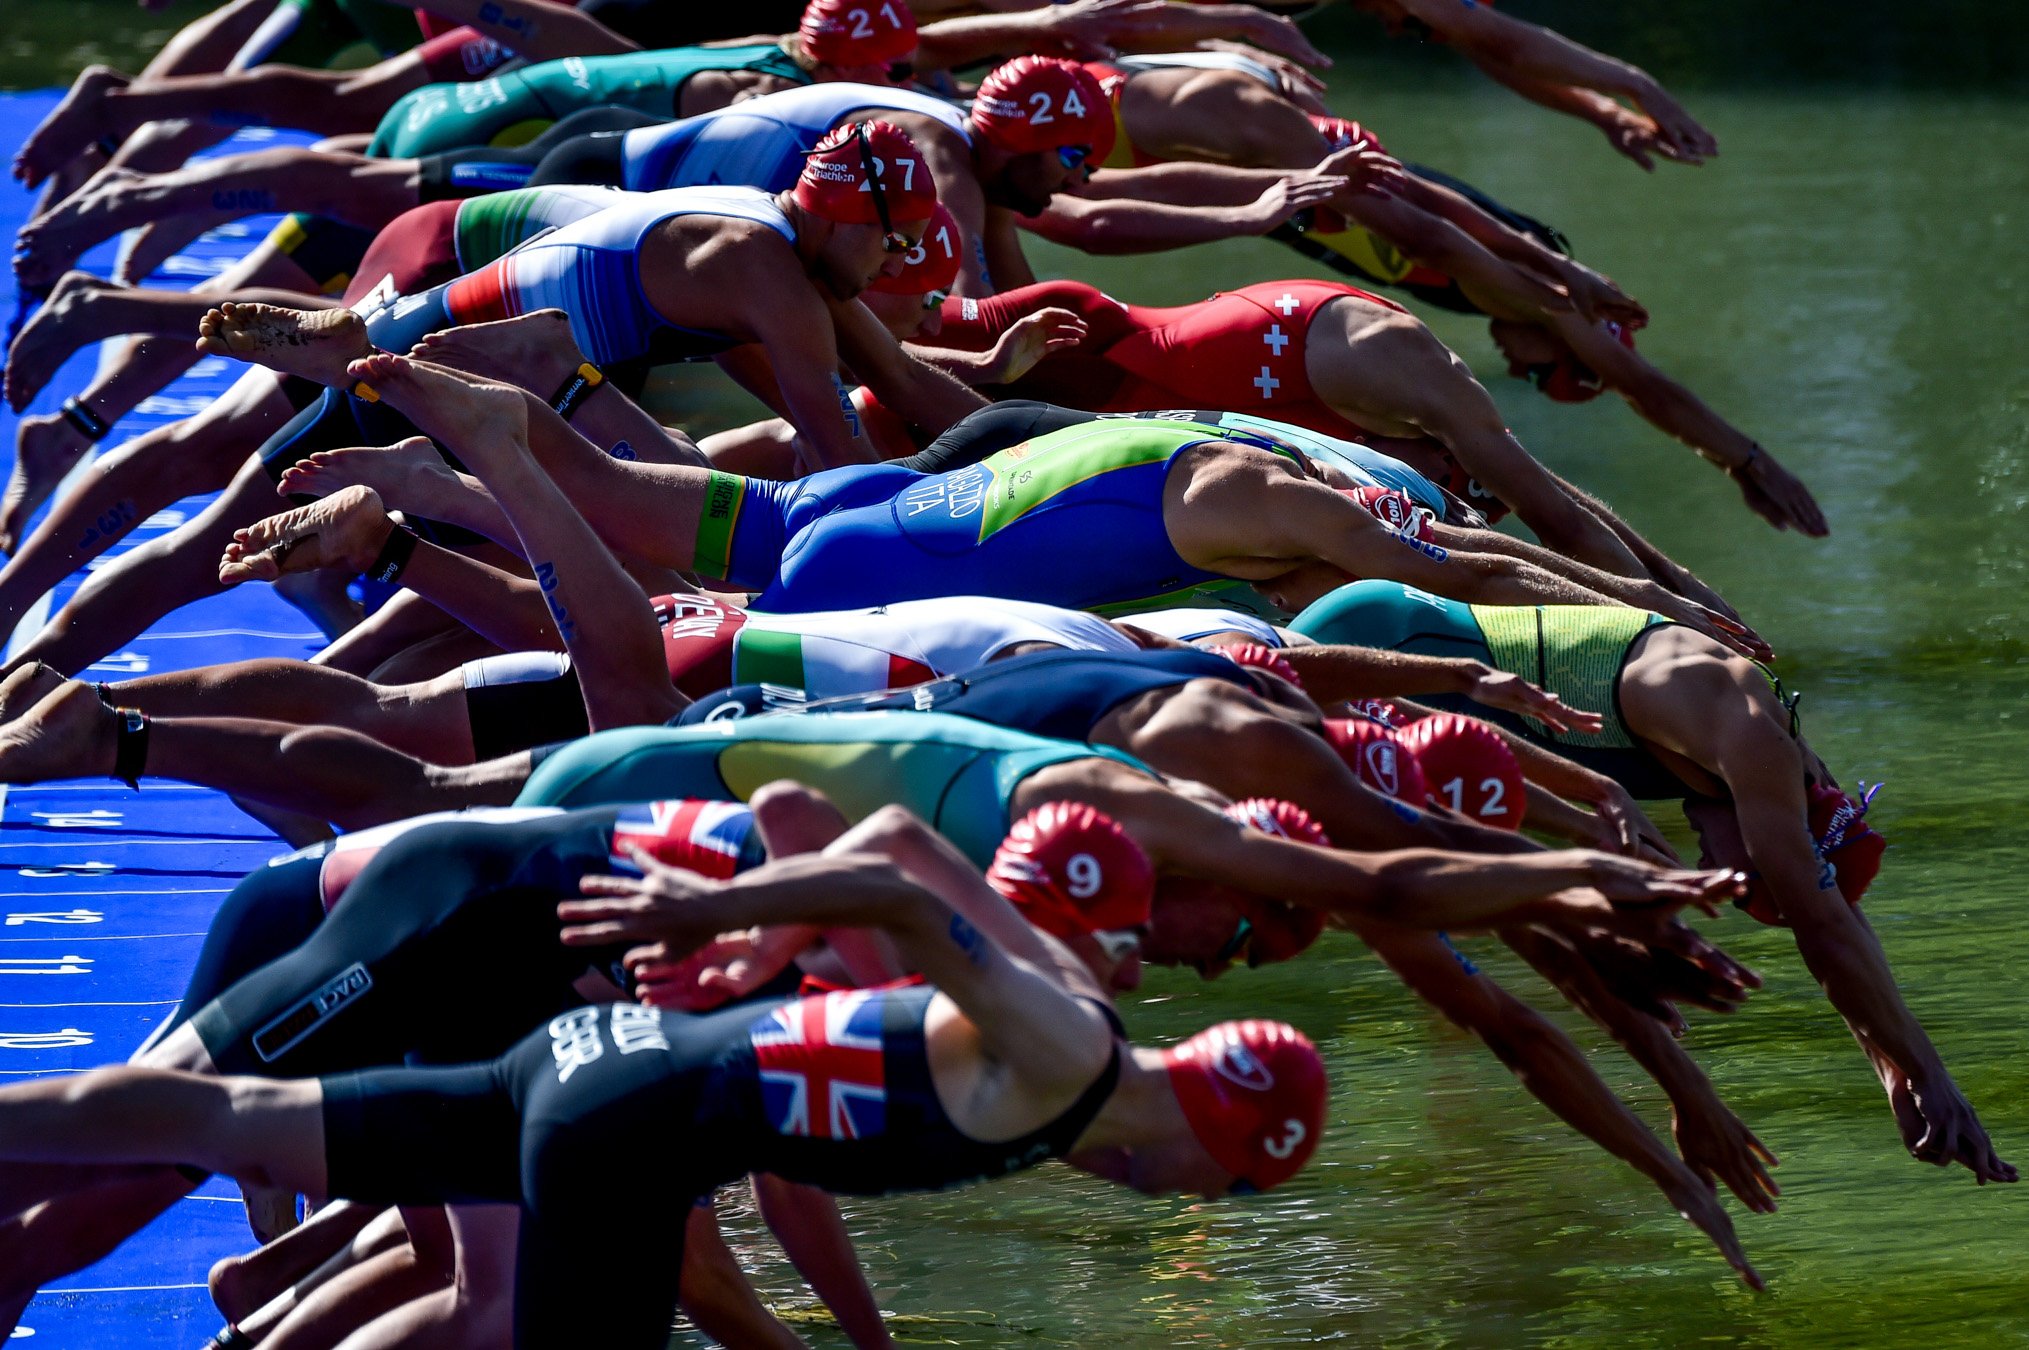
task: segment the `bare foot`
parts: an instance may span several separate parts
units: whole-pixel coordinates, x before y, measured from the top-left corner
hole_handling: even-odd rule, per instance
[[[149,176],[117,166],[108,166],[52,209],[31,219],[20,231],[15,242],[14,265],[16,276],[24,286],[41,292],[88,248],[118,232],[127,223],[121,216],[132,213],[141,199],[136,189],[147,186]]]
[[[77,152],[102,135],[102,100],[109,91],[128,85],[131,78],[103,65],[88,66],[75,80],[69,93],[30,135],[13,161],[13,175],[29,187],[35,187],[44,177],[64,165]]]
[[[271,1242],[299,1226],[297,1195],[293,1192],[283,1192],[270,1188],[242,1185],[242,1195],[249,1225],[258,1240],[264,1244]]]
[[[549,308],[503,320],[454,327],[425,335],[410,351],[418,359],[490,379],[510,380],[542,389],[554,389],[586,360],[576,341],[564,310]]]
[[[27,522],[89,448],[90,443],[58,413],[21,419],[17,432],[17,453],[0,506],[0,552],[11,556],[25,533]]]
[[[199,351],[233,357],[333,387],[346,384],[346,364],[372,351],[362,318],[348,309],[298,310],[256,303],[227,303],[208,312],[200,321]]]
[[[273,516],[236,532],[222,559],[219,571],[220,583],[232,586],[250,580],[273,581],[282,574],[342,566],[354,572],[364,571],[379,553],[393,527],[379,498],[369,487],[357,486],[343,489],[315,503]]]
[[[67,681],[59,671],[37,660],[17,667],[0,682],[0,724],[13,721]]]
[[[109,162],[110,158],[100,146],[93,144],[75,155],[71,161],[44,180],[29,217],[33,219],[52,210],[74,192],[82,188],[97,171]]]
[[[79,313],[101,292],[112,288],[87,272],[65,272],[41,307],[20,331],[8,353],[5,371],[5,393],[9,406],[18,412],[25,408],[61,365],[84,343],[95,339],[96,334],[73,335]]]
[[[0,783],[25,784],[58,779],[110,775],[115,765],[119,716],[104,705],[91,685],[71,680],[0,730]]]
[[[389,353],[378,353],[350,364],[347,374],[371,387],[385,401],[483,477],[483,465],[500,463],[502,454],[527,454],[526,392],[521,388],[480,379],[457,371]]]
[[[124,284],[139,285],[220,221],[206,213],[193,215],[179,213],[130,231],[125,235],[113,269],[113,277]]]
[[[456,476],[427,437],[409,437],[391,446],[350,448],[317,452],[283,472],[277,489],[283,496],[328,496],[347,486],[362,485],[373,490],[385,504],[404,511],[421,511],[432,481]]]

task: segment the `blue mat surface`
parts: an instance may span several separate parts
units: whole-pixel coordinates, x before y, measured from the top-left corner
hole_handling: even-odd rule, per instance
[[[0,790],[0,1073],[4,1080],[69,1072],[125,1059],[174,1005],[214,908],[239,876],[286,848],[218,793],[146,780],[139,794],[111,782],[76,782]],[[46,1289],[25,1314],[14,1338],[48,1346],[192,1349],[221,1325],[203,1287],[209,1265],[252,1244],[235,1189],[213,1181],[106,1260]],[[219,596],[174,614],[85,675],[100,680],[254,656],[308,656],[322,644],[307,621],[261,586]],[[209,358],[119,423],[104,448],[200,409],[223,392],[244,367]],[[272,216],[215,231],[168,264],[150,285],[186,287],[221,270],[267,233]],[[0,94],[0,159],[8,159],[57,94]],[[54,378],[28,411],[46,414],[87,383],[96,367],[95,349],[86,348]],[[0,229],[11,240],[31,209],[33,195],[8,182],[0,187]],[[174,527],[206,501],[193,498],[153,517],[119,546],[122,550]],[[237,137],[218,152],[310,139],[256,130]],[[109,243],[86,255],[82,267],[104,276],[115,250]],[[11,457],[17,417],[0,404],[0,444]],[[18,309],[12,274],[0,269],[6,315]],[[60,607],[80,577],[59,586],[50,603]]]

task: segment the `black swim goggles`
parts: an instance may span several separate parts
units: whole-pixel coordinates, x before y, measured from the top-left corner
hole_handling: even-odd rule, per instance
[[[867,122],[854,123],[853,131],[879,223],[883,231],[883,250],[890,254],[907,253],[916,246],[915,242],[894,228],[884,187],[877,171],[877,162],[871,152],[867,132]]]

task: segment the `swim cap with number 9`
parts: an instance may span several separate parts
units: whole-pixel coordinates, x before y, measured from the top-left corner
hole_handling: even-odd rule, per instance
[[[1038,807],[1016,822],[998,849],[987,873],[988,882],[1038,929],[1066,938],[1107,930],[1135,929],[1149,924],[1155,884],[1154,870],[1144,852],[1113,818],[1084,803],[1059,801]]]

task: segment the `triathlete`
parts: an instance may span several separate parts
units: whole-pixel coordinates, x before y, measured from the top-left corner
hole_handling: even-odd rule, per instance
[[[952,297],[944,303],[933,329],[909,338],[920,346],[980,350],[992,346],[1009,327],[1043,311],[1064,310],[1084,323],[1084,340],[1052,352],[1001,394],[1099,411],[1140,411],[1189,406],[1244,411],[1379,445],[1496,519],[1511,507],[1551,546],[1601,566],[1610,565],[1581,551],[1601,507],[1587,499],[1577,500],[1517,442],[1493,403],[1464,366],[1422,323],[1390,301],[1345,284],[1298,279],[1240,287],[1192,305],[1157,308],[1126,304],[1083,282],[1050,281],[981,299]],[[1734,477],[1750,507],[1778,526],[1823,533],[1823,517],[1807,488],[1768,453],[1631,350],[1609,338],[1627,378],[1617,384],[1658,426]],[[1518,345],[1546,337],[1544,328],[1497,321],[1495,333]],[[1573,381],[1548,381],[1553,398],[1588,397]],[[874,414],[869,424],[883,429],[892,423]]]
[[[1376,283],[1447,287],[1538,318],[1577,308],[1586,315],[1639,323],[1647,316],[1609,281],[1517,225],[1516,214],[1472,191],[1456,192],[1442,176],[1424,177],[1412,170],[1391,181],[1389,193],[1348,196],[1310,221],[1302,236],[1307,254],[1323,249]],[[1387,154],[1376,135],[1359,123],[1312,112],[1284,94],[1277,72],[1238,54],[1195,52],[1124,58],[1087,64],[1108,96],[1118,127],[1113,152],[1101,165],[1107,169],[1180,161],[1211,161],[1257,168],[1302,167],[1354,146],[1370,153]],[[1053,232],[1047,216],[1033,227],[1047,236]]]
[[[610,1016],[605,1009],[567,1010],[582,1005],[582,997],[569,990],[567,970],[585,968],[586,956],[558,949],[558,895],[570,891],[586,871],[610,871],[609,850],[628,841],[616,835],[612,823],[593,820],[566,832],[581,836],[573,847],[554,849],[547,838],[529,838],[527,830],[512,830],[522,838],[489,838],[484,826],[450,824],[417,830],[390,845],[386,859],[376,859],[356,883],[373,890],[373,877],[389,877],[405,856],[409,865],[425,865],[444,875],[446,893],[461,893],[462,900],[485,899],[485,904],[451,902],[447,912],[431,918],[418,913],[402,937],[382,933],[384,916],[355,923],[346,916],[366,903],[367,894],[357,903],[343,904],[306,948],[229,989],[221,998],[195,1010],[194,1020],[165,1038],[151,1060],[212,1070],[242,1065],[264,1074],[326,1072],[393,1061],[421,1034],[432,1057],[488,1054],[487,1043],[511,1043],[516,1016],[535,1008],[537,1021],[556,1015],[558,1022],[589,1026]],[[952,983],[941,953],[923,949],[906,934],[935,911],[942,916],[938,926],[958,935],[964,947],[958,958],[988,969],[988,981],[1021,970],[1016,983],[1030,983],[1024,1001],[1047,1000],[1034,986],[1041,982],[1051,989],[1072,986],[1085,998],[1099,993],[1062,952],[1006,923],[995,927],[1028,958],[1024,967],[1005,966],[988,940],[907,878],[907,874],[880,857],[877,842],[862,851],[859,836],[849,836],[840,844],[838,866],[815,861],[768,867],[752,874],[759,880],[753,889],[742,886],[725,913],[733,922],[728,931],[813,920],[822,926],[845,924],[886,916],[892,921],[879,925],[900,938],[902,953],[942,983]],[[901,1128],[900,1117],[885,1117],[880,1100],[860,1098],[858,1110],[826,1110],[831,1102],[815,1102],[819,1110],[794,1117],[772,1110],[766,1118],[772,1132],[786,1139],[875,1139],[887,1134],[887,1118]],[[542,1271],[531,1266],[547,1258],[541,1236],[555,1216],[545,1203],[526,1206],[519,1248],[519,1311],[516,1334],[520,1344],[548,1344],[557,1330],[547,1322],[532,1329],[528,1291]],[[373,973],[347,1000],[326,1004],[334,1025],[291,1025],[287,1032],[261,1019],[277,1012],[279,1021],[290,1021],[288,1010],[314,983],[313,975],[331,965],[338,972],[324,983],[344,982],[348,972],[368,970],[361,960],[373,963]],[[487,978],[463,997],[443,983],[446,973],[457,984],[457,970],[474,967],[469,960],[472,950],[490,950],[516,926],[526,931],[498,953],[514,967],[527,970],[514,984],[528,993],[526,999],[504,1001]],[[596,928],[627,928],[631,931],[611,953],[616,963],[639,936],[649,936],[640,925],[654,914],[638,905],[594,901],[580,905],[563,905],[567,916],[591,924],[567,938],[577,946]],[[783,1155],[736,1166],[718,1176],[718,1164],[710,1167],[712,1185],[760,1166],[788,1177],[836,1187],[836,1172],[808,1170]],[[450,1187],[411,1194],[394,1194],[373,1188],[370,1199],[421,1202],[512,1200],[516,1196],[495,1196],[491,1190]],[[755,1057],[765,1069],[772,1063],[763,1029],[775,1025],[768,1006],[721,1015],[755,1032]],[[447,998],[468,1009],[486,1009],[487,1017],[462,1019],[466,1030],[445,1040],[427,1029],[443,1023],[427,1010],[444,1005]],[[226,1168],[244,1181],[307,1190],[312,1194],[354,1194],[345,1188],[299,1187],[300,1176]],[[620,861],[646,867],[657,879],[656,895],[668,894],[676,881],[644,853],[628,852]],[[639,1030],[661,1021],[658,1014],[634,1005],[615,1005],[619,1022]],[[889,1084],[898,1108],[910,1103],[906,1061],[889,1063]],[[1321,1089],[1308,1093],[1302,1131],[1314,1142],[1324,1109]],[[673,1285],[683,1256],[679,1238],[662,1254],[669,1266],[654,1273],[664,1285]],[[1254,1184],[1270,1184],[1293,1169],[1257,1169],[1251,1164],[1231,1169]],[[868,995],[833,995],[823,1003],[841,1000],[844,1014],[860,1007],[879,1007],[880,994]],[[157,1171],[156,1186],[165,1192],[189,1189],[189,1178],[171,1171]],[[971,894],[960,897],[960,911],[994,902],[974,874]],[[769,810],[778,818],[798,800],[808,803],[808,795],[793,791],[779,793]],[[654,1047],[652,1042],[629,1037],[626,1045],[615,1045],[615,1059]],[[124,1071],[127,1082],[171,1078],[158,1068]],[[784,825],[794,830],[824,829],[824,821],[786,816]],[[900,1028],[877,1017],[869,1031],[885,1040]],[[835,1145],[787,1145],[787,1151],[811,1157]],[[588,1051],[581,1062],[559,1076],[567,1081],[589,1068],[593,1057]],[[545,822],[541,834],[555,834],[561,826],[574,826],[574,818]],[[494,874],[503,867],[512,874],[518,862],[531,865],[521,877]],[[742,912],[750,892],[760,901],[751,918]],[[653,939],[674,938],[674,930],[656,923]],[[672,1288],[661,1298],[661,1319],[666,1325]],[[1234,1153],[1213,1142],[1214,1155],[1234,1162]],[[671,1214],[685,1214],[696,1196],[687,1195]],[[81,1164],[102,1156],[88,1150],[72,1157]],[[222,1058],[206,1050],[214,1042],[230,1051]],[[405,998],[417,1004],[405,1018],[399,1005]],[[390,899],[390,886],[378,885],[383,903]],[[623,891],[607,887],[598,893],[620,896]],[[916,917],[900,925],[892,920],[906,914]],[[414,895],[414,887],[399,885],[393,889]],[[599,948],[591,948],[592,964],[599,964]],[[977,1161],[987,1152],[977,1148],[969,1161]],[[18,1119],[18,1108],[11,1108],[7,1119]],[[914,1139],[912,1149],[923,1149],[922,1139]],[[87,1180],[72,1169],[75,1183]],[[351,955],[352,966],[336,966]],[[285,1049],[276,1036],[293,1041]],[[1192,1133],[1186,1128],[1179,1137],[1188,1140]],[[918,1080],[924,1090],[929,1090],[928,1080]],[[627,971],[614,969],[627,982]],[[547,1049],[551,1038],[541,1035]],[[509,1163],[509,1176],[518,1170]],[[194,1079],[182,1074],[186,1085]],[[460,915],[474,917],[461,923]],[[673,1230],[682,1235],[682,1223]]]
[[[1451,45],[1486,74],[1534,102],[1595,124],[1618,151],[1649,171],[1655,157],[1695,166],[1718,153],[1716,139],[1647,73],[1630,64],[1592,50],[1543,27],[1497,12],[1490,0],[1353,0],[1353,7],[1378,16],[1395,32]]]
[[[947,594],[997,594],[1078,608],[1148,602],[1223,578],[1266,579],[1318,558],[1358,574],[1388,573],[1493,602],[1521,592],[1543,602],[1596,603],[1598,593],[1528,562],[1496,555],[1453,553],[1393,533],[1348,495],[1310,475],[1307,462],[1266,441],[1202,424],[1131,420],[1093,422],[1011,447],[968,468],[934,476],[891,465],[855,467],[788,484],[764,483],[686,466],[623,462],[601,455],[533,396],[404,358],[381,355],[354,364],[350,372],[451,447],[481,476],[549,477],[621,556],[716,576],[761,592],[758,608],[809,611]],[[357,488],[263,523],[234,543],[224,574],[234,579],[271,579],[279,571],[270,549],[320,535],[316,546],[344,557],[364,540],[344,537],[343,521],[369,505]],[[1704,623],[1699,606],[1649,585],[1662,611]],[[1087,547],[1095,537],[1108,541],[1103,564]]]
[[[1609,712],[1606,731],[1597,738],[1577,738],[1515,723],[1643,796],[1680,797],[1710,859],[1760,874],[1743,907],[1760,919],[1792,928],[1805,962],[1849,1025],[1884,1085],[1905,1143],[1915,1157],[1942,1165],[1960,1161],[1981,1181],[2014,1179],[1897,989],[1878,940],[1856,904],[1880,865],[1882,842],[1862,820],[1867,802],[1847,796],[1798,733],[1792,701],[1783,699],[1765,670],[1681,626],[1642,612],[1543,606],[1515,609],[1459,604],[1407,587],[1371,580],[1310,595],[1329,578],[1286,578],[1285,603],[1311,602],[1291,627],[1321,641],[1475,658],[1541,678],[1570,704]]]
[[[410,159],[463,147],[524,144],[561,116],[583,109],[613,105],[660,117],[692,117],[762,94],[833,79],[887,84],[890,64],[907,61],[918,37],[907,7],[889,8],[896,21],[863,7],[860,23],[845,22],[841,0],[812,0],[797,35],[743,45],[577,56],[519,67],[467,83],[406,83],[362,118],[343,108],[327,108],[331,132],[378,128],[366,153],[376,159]],[[123,275],[138,280],[204,230],[231,219],[285,206],[355,224],[377,225],[371,210],[362,219],[360,186],[335,167],[356,162],[318,149],[284,148],[216,159],[170,175],[103,174],[57,208],[29,222],[17,242],[17,272],[28,284],[44,284],[92,243],[132,226],[147,232],[125,252]],[[219,102],[179,83],[179,89],[156,91],[144,103],[130,85],[96,115],[102,120],[122,117],[123,99],[140,107],[207,108]],[[283,125],[303,124],[289,102],[302,94],[284,87],[276,91],[284,112],[257,120]],[[283,72],[271,67],[240,78],[252,95],[281,80]],[[299,217],[282,231],[331,231],[331,226]],[[225,115],[244,115],[228,100],[218,108]]]
[[[405,301],[391,299],[370,325],[349,311],[296,312],[258,309],[213,327],[208,347],[281,365],[291,373],[349,387],[344,359],[371,350],[370,339],[407,345],[448,323],[558,304],[566,306],[580,346],[598,360],[707,354],[751,342],[775,349],[775,376],[816,457],[834,462],[866,457],[840,407],[838,369],[842,354],[861,378],[880,381],[954,421],[981,403],[976,394],[913,360],[853,298],[873,277],[901,271],[916,239],[898,228],[928,220],[936,202],[922,177],[906,192],[900,184],[906,139],[875,123],[867,130],[836,134],[810,156],[805,182],[776,198],[749,189],[691,189],[639,197],[541,237],[457,281]],[[259,518],[272,502],[272,477],[319,448],[400,437],[412,429],[335,387],[269,438],[268,455],[246,460],[228,492],[187,525],[99,572],[79,608],[60,615],[58,626],[91,643],[204,594],[216,585],[216,556],[236,526]],[[0,585],[19,597],[77,565],[77,540],[60,533],[97,495],[66,501],[36,537],[37,549],[13,560]],[[557,386],[563,407],[600,399],[596,371],[574,373]],[[880,192],[862,192],[878,148],[890,165]],[[88,553],[111,542],[94,534]],[[117,534],[134,523],[115,514]]]

